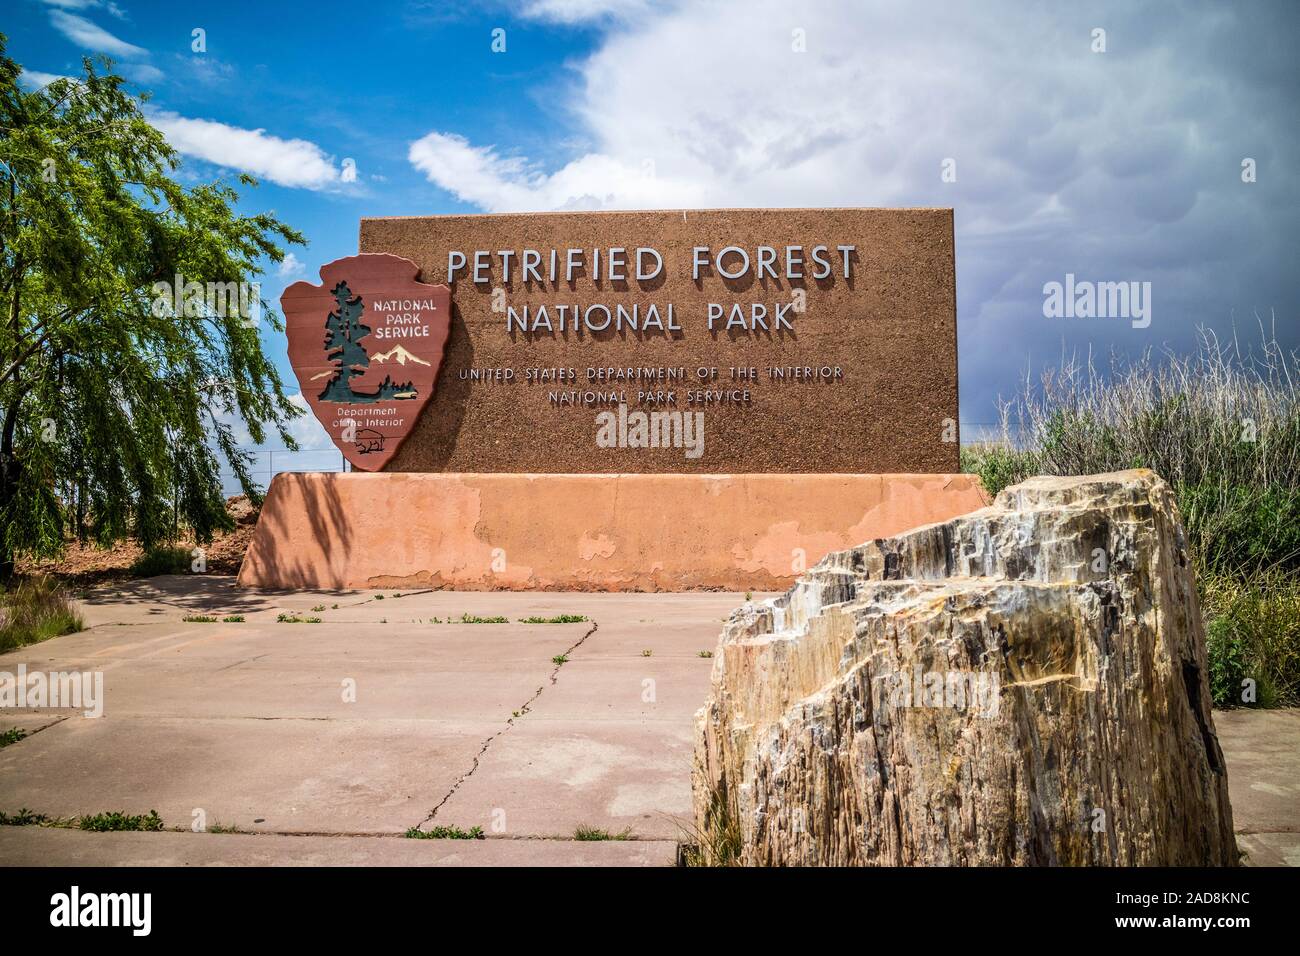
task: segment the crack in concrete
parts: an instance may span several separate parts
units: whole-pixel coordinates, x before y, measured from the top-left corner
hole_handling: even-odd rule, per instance
[[[417,829],[422,828],[433,821],[441,809],[454,795],[462,785],[467,780],[477,771],[484,756],[492,744],[511,729],[517,720],[529,713],[533,704],[537,701],[548,685],[543,683],[524,705],[506,721],[504,727],[486,739],[475,756],[469,769],[457,778],[449,790],[422,821],[416,825]],[[560,655],[566,659],[594,634],[598,629],[598,623],[593,620],[591,628],[577,641]],[[562,664],[555,664],[549,678],[550,685],[556,685]]]

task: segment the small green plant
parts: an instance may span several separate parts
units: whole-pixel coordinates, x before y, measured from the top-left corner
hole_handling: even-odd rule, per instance
[[[375,600],[381,600],[381,601],[385,599],[385,595],[381,594],[377,594],[374,596]]]
[[[287,613],[280,613],[277,617],[277,622],[282,623],[311,623],[309,624],[321,623],[320,617],[303,616]]]
[[[84,622],[68,593],[51,576],[41,576],[23,581],[0,603],[0,653],[84,629]]]
[[[228,615],[221,620],[225,623],[243,623],[246,618],[242,615]]]
[[[554,664],[559,665],[563,665],[568,661],[568,657],[565,655],[556,655],[551,659]]]
[[[559,624],[580,623],[585,622],[589,619],[583,615],[562,614],[551,617],[528,617],[520,619],[518,623],[531,624]]]
[[[598,841],[625,841],[631,839],[631,828],[629,827],[617,833],[611,833],[607,830],[601,828],[579,825],[574,832],[574,840],[587,842]]]
[[[217,618],[213,616],[203,615],[187,615],[182,618],[183,622],[190,623],[213,623],[217,622]]]
[[[713,651],[707,650],[703,650],[698,653],[699,658],[713,658]]]
[[[77,822],[80,829],[88,831],[101,832],[134,831],[159,831],[163,829],[163,822],[155,810],[150,810],[148,814],[138,815],[127,814],[120,811],[113,811],[79,817]]]
[[[214,834],[229,834],[241,832],[234,824],[223,824],[217,823],[207,827],[207,832]]]
[[[22,826],[41,825],[50,822],[50,818],[44,814],[35,813],[24,807],[12,815],[0,811],[0,826]]]
[[[16,743],[29,736],[23,728],[11,728],[0,733],[0,749]]]
[[[752,591],[745,591],[745,602],[751,602],[753,598]]]
[[[320,604],[315,606],[310,609],[314,612],[321,612],[326,609],[324,604]]]
[[[466,840],[480,840],[485,839],[484,832],[480,826],[473,826],[468,831],[454,825],[450,826],[436,826],[426,832],[416,827],[411,827],[405,833],[406,837],[412,839],[443,839]]]
[[[191,554],[189,549],[182,547],[160,547],[145,552],[130,565],[129,572],[133,577],[144,578],[162,575],[190,573],[191,567]]]
[[[647,649],[641,651],[641,656],[645,658],[651,657],[654,651]]]
[[[333,610],[334,609],[338,609],[340,605],[336,603],[331,606]]]
[[[510,622],[505,616],[483,617],[476,615],[472,615],[467,612],[462,614],[459,620],[460,623],[473,624],[503,624]]]

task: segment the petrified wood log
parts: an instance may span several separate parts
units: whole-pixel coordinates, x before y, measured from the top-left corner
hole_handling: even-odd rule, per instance
[[[738,608],[727,622],[714,660],[712,696],[698,715],[694,784],[697,822],[703,828],[711,806],[736,815],[743,863],[810,865],[1235,865],[1237,860],[1223,755],[1214,733],[1201,619],[1181,522],[1168,486],[1144,470],[1077,478],[1036,478],[1002,491],[990,508],[827,556],[782,597]]]

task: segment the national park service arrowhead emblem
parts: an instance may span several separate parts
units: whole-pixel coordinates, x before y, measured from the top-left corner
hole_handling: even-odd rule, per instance
[[[418,267],[408,259],[388,254],[363,254],[336,260],[320,269],[321,283],[295,282],[280,297],[288,339],[289,358],[305,399],[330,436],[354,468],[378,471],[393,457],[433,395],[450,332],[450,288],[417,281]]]

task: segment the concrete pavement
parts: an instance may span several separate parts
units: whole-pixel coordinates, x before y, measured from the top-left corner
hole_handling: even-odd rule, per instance
[[[0,657],[0,670],[103,671],[105,714],[90,720],[71,710],[6,712],[0,727],[21,725],[31,736],[0,751],[0,810],[30,809],[58,819],[118,809],[134,813],[157,809],[168,828],[188,831],[196,818],[239,834],[138,834],[114,840],[67,830],[0,827],[0,858],[9,863],[143,859],[153,862],[245,862],[329,858],[338,862],[551,862],[671,863],[690,810],[691,717],[707,691],[711,651],[723,618],[744,596],[716,593],[676,595],[557,593],[349,592],[273,594],[235,590],[229,578],[161,578],[89,593],[83,605],[89,629]],[[481,827],[490,840],[402,840],[408,827]],[[596,850],[572,840],[579,825],[631,837]],[[521,617],[586,616],[581,623],[523,624]],[[330,851],[300,835],[347,839]],[[243,616],[239,623],[185,621],[200,616]],[[460,623],[461,616],[509,618],[510,623]],[[320,619],[320,623],[279,623],[280,614]]]
[[[104,674],[105,716],[90,720],[73,709],[0,712],[0,730],[21,726],[30,736],[0,751],[0,811],[32,810],[56,819],[116,810],[140,814],[156,808],[170,832],[96,834],[61,828],[0,827],[0,864],[115,864],[670,865],[688,828],[693,714],[707,694],[712,651],[724,616],[745,598],[730,593],[600,594],[574,592],[251,592],[234,589],[232,578],[161,578],[89,592],[82,604],[89,630],[0,656],[0,671],[100,671]],[[1227,760],[1235,822],[1251,864],[1300,864],[1300,711],[1215,713]],[[409,827],[482,827],[486,840],[405,839]],[[629,837],[608,843],[573,840],[580,825]],[[520,618],[586,616],[579,624],[523,624]],[[447,623],[464,615],[508,618],[511,623]],[[239,623],[185,621],[198,615],[245,618]],[[280,614],[320,619],[320,623],[279,623]]]

